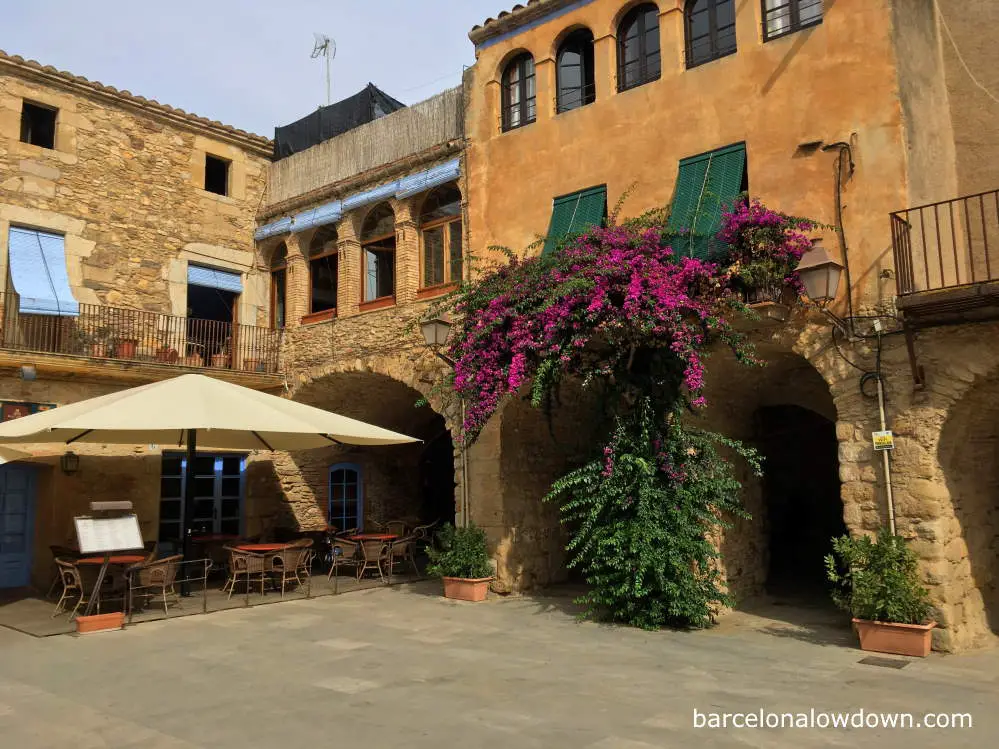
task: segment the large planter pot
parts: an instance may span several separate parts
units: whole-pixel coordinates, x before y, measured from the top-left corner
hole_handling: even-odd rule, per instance
[[[474,579],[443,577],[444,596],[451,599],[476,602],[485,601],[488,592],[489,584],[493,579],[492,577]]]
[[[859,636],[861,650],[919,657],[925,657],[930,653],[932,628],[936,627],[936,621],[921,625],[871,621],[853,618],[853,625]]]
[[[118,342],[116,348],[116,357],[123,359],[132,359],[136,357],[138,340],[130,339],[123,339]]]
[[[77,632],[81,634],[122,629],[124,625],[124,620],[125,614],[122,612],[107,613],[88,616],[79,616],[75,619],[76,623]]]

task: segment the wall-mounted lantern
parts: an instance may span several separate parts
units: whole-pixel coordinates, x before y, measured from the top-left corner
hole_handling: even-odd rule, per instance
[[[62,455],[60,459],[60,467],[64,474],[69,475],[73,475],[79,471],[80,457],[72,451],[69,451]]]

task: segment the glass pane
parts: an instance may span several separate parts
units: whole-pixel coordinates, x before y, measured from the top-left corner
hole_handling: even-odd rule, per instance
[[[182,476],[182,458],[178,456],[169,456],[165,455],[162,457],[161,470],[162,475],[167,476]]]
[[[21,514],[6,514],[3,528],[6,533],[10,534],[23,535],[25,528],[26,516]]]
[[[445,279],[444,272],[445,255],[444,236],[444,226],[423,231],[424,250],[423,255],[423,287],[429,287],[444,283]]]
[[[5,534],[0,537],[0,551],[7,553],[23,553],[25,550],[25,537],[20,534]]]
[[[159,525],[159,532],[158,541],[179,541],[181,538],[181,528],[179,523],[173,522],[161,522]]]
[[[220,533],[231,535],[240,535],[240,521],[237,517],[233,519],[223,519],[220,524]]]
[[[241,514],[241,501],[238,499],[223,499],[221,502],[221,516],[223,519],[228,518],[239,518]]]
[[[236,497],[240,496],[240,478],[222,478],[221,494],[225,497]]]
[[[434,189],[427,197],[423,205],[421,215],[421,223],[428,223],[450,216],[459,217],[461,213],[461,193],[453,184]]]
[[[243,459],[238,456],[231,456],[222,458],[222,474],[228,476],[239,476],[241,473]]]
[[[213,497],[215,492],[215,482],[214,478],[197,478],[195,481],[195,497]]]
[[[357,496],[358,488],[356,484],[347,484],[344,488],[344,500],[349,503],[357,500]]]
[[[462,224],[461,220],[449,224],[450,238],[450,270],[449,281],[461,281],[463,277]]]
[[[197,456],[195,462],[195,472],[196,476],[214,476],[215,470],[215,456]]]
[[[168,520],[175,520],[179,521],[181,518],[181,513],[182,503],[179,501],[166,501],[160,503],[160,517],[161,521]]]
[[[161,479],[161,497],[172,498],[181,497],[182,493],[182,480],[179,478],[169,478],[165,477]]]
[[[345,495],[345,490],[343,484],[333,484],[331,487],[331,498],[334,502],[338,502],[342,500]]]
[[[311,312],[314,313],[337,308],[337,259],[334,254],[310,261],[311,289]]]
[[[206,519],[210,519],[213,517],[215,508],[215,503],[214,499],[196,499],[194,505],[193,518],[197,520]]]
[[[822,0],[799,0],[799,16],[801,24],[807,24],[815,22],[821,19],[822,15]]]
[[[390,206],[383,204],[371,212],[365,220],[361,240],[374,239],[395,234],[395,219],[394,214]]]
[[[338,469],[333,471],[331,475],[331,482],[336,483],[343,483],[346,478],[346,471],[343,469]]]
[[[272,281],[274,312],[274,326],[281,329],[285,326],[286,314],[286,272],[283,270],[272,273]]]

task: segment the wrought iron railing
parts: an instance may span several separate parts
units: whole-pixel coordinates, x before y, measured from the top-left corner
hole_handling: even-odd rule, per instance
[[[890,214],[898,296],[999,280],[999,189],[908,209]]]
[[[16,293],[1,294],[0,349],[84,356],[89,358],[147,362],[177,366],[218,368],[263,373],[278,373],[279,366],[280,332],[262,327],[174,316],[147,311],[80,303],[78,316],[21,313],[19,297]]]

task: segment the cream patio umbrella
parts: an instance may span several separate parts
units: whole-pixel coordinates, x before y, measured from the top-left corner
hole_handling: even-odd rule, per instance
[[[178,377],[113,393],[30,415],[0,424],[0,444],[37,443],[161,444],[187,448],[187,466],[193,466],[197,447],[240,450],[301,450],[338,445],[376,446],[419,442],[417,439],[287,399],[263,393],[200,374],[187,374]],[[189,555],[195,481],[187,481],[184,501],[185,511],[184,535],[185,555]]]
[[[7,447],[0,447],[0,465],[21,460],[28,460],[34,456],[27,453]]]

